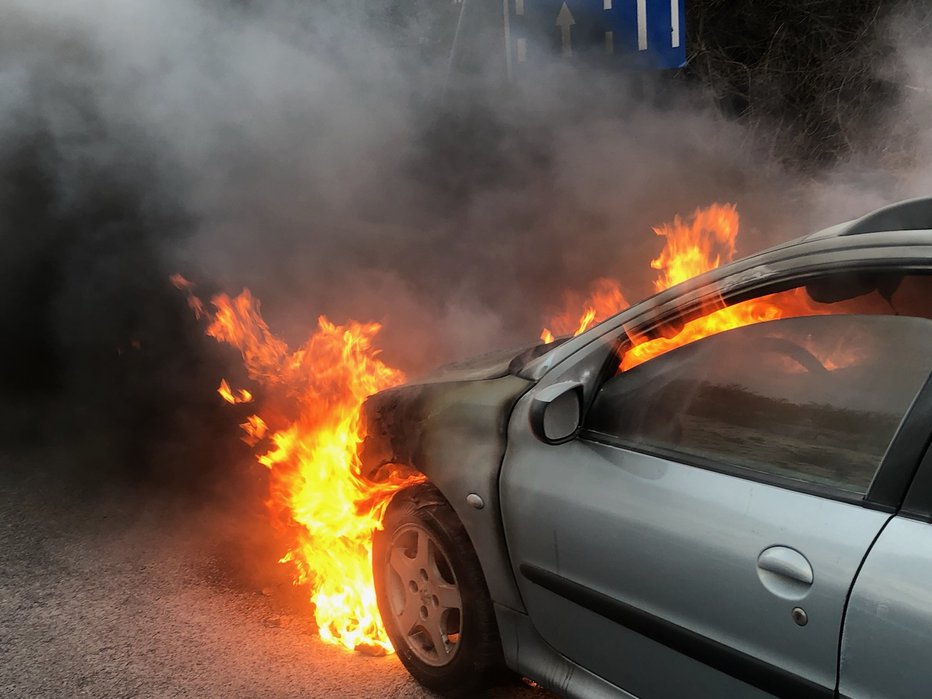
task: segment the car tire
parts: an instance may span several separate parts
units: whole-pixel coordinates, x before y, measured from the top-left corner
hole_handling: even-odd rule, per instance
[[[416,680],[429,689],[450,697],[472,696],[503,679],[504,664],[499,634],[488,589],[477,557],[465,529],[452,508],[440,492],[431,484],[420,484],[398,493],[387,509],[381,529],[373,537],[373,569],[378,606],[389,637],[402,663]]]

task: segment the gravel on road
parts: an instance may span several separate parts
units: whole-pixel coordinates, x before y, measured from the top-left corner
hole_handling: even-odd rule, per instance
[[[41,469],[41,455],[3,457],[0,473],[0,695],[7,698],[78,697],[270,697],[433,697],[410,678],[395,656],[369,657],[322,643],[307,610],[242,569],[249,566],[236,544],[237,529],[206,509],[201,510],[127,484],[87,494]],[[543,699],[548,694],[517,683],[493,692],[497,698]]]

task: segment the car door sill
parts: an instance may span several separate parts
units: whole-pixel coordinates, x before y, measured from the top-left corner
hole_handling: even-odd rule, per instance
[[[523,562],[518,568],[525,579],[545,589],[650,639],[761,690],[780,697],[791,697],[803,699],[829,699],[835,696],[834,690],[820,685],[683,627],[632,606],[545,569]]]

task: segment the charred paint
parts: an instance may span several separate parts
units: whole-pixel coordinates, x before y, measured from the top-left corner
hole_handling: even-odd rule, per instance
[[[516,402],[534,383],[512,375],[492,379],[428,383],[402,386],[371,396],[363,406],[363,415],[366,425],[366,437],[359,450],[364,474],[377,478],[381,467],[390,464],[410,466],[424,474],[441,490],[461,519],[475,547],[494,601],[518,610],[523,609],[505,548],[498,494],[498,479],[506,445],[507,423]],[[482,511],[469,506],[465,499],[472,493],[479,495],[486,504]]]

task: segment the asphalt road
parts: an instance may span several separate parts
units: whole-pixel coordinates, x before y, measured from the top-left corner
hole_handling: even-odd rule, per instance
[[[321,643],[304,608],[261,574],[251,575],[239,524],[209,509],[134,485],[83,488],[41,470],[42,454],[0,457],[0,651],[0,696],[7,698],[72,697],[364,697],[428,697],[433,696],[411,680],[395,657],[368,657]],[[495,698],[542,699],[549,695],[518,683],[492,692]]]

